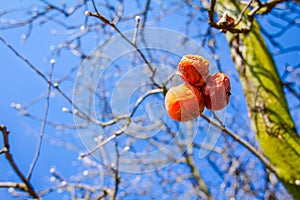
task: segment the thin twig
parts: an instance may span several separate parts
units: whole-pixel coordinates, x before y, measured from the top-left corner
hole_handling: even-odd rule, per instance
[[[131,123],[131,119],[134,115],[139,106],[146,98],[147,97],[153,94],[162,93],[163,91],[163,89],[155,89],[151,90],[146,93],[137,100],[133,108],[133,109],[129,115],[127,115],[127,123],[119,130],[115,132],[113,132],[115,133],[98,144],[92,149],[88,152],[80,155],[80,158],[83,158],[92,154],[95,152],[102,146],[114,139],[118,136],[123,134],[129,126]]]
[[[112,192],[111,200],[115,200],[117,195],[120,182],[119,171],[119,164],[120,154],[119,152],[117,142],[115,145],[116,155],[116,159],[115,168],[113,169],[114,173],[114,179],[115,183],[114,188]]]
[[[209,123],[213,125],[219,129],[223,131],[222,132],[227,134],[233,138],[236,141],[246,148],[255,155],[258,159],[262,161],[267,168],[271,171],[276,174],[278,170],[277,169],[262,153],[249,143],[245,140],[236,134],[226,128],[221,126],[219,123],[212,120],[210,118],[203,114],[201,114],[201,117],[207,121]]]
[[[282,81],[281,84],[285,87],[296,97],[300,100],[300,93],[296,93],[298,92],[290,85],[292,84],[287,83]]]
[[[138,31],[140,21],[140,17],[138,16],[135,17],[136,23],[136,24],[133,36],[133,41],[132,41],[135,46],[136,46],[136,43]]]
[[[99,13],[95,3],[94,0],[92,0],[92,2],[94,9],[96,13]]]
[[[29,60],[24,57],[16,50],[5,40],[1,37],[0,36],[0,41],[4,43],[13,53],[27,64],[31,69],[35,71],[35,73],[36,73],[49,84],[49,82],[52,86],[52,84],[47,78],[44,74],[35,67],[33,66],[35,65],[31,64]]]
[[[210,194],[206,184],[200,174],[195,164],[193,157],[193,145],[189,145],[187,148],[187,152],[186,150],[183,155],[184,155],[186,162],[188,165],[190,169],[193,176],[194,176],[198,183],[199,188],[200,188],[202,193],[199,193],[199,196],[202,197],[205,195],[205,199],[211,200],[212,198]]]
[[[243,33],[245,34],[250,32],[252,28],[254,19],[254,17],[258,12],[260,10],[263,8],[268,8],[263,12],[259,14],[265,14],[269,12],[278,4],[289,0],[272,0],[265,3],[262,3],[258,0],[255,1],[259,4],[256,6],[251,10],[249,12],[247,15],[249,24],[248,27],[242,28],[235,28],[242,20],[244,14],[250,6],[253,0],[250,0],[247,5],[243,8],[238,18],[236,23],[232,26],[224,23],[220,24],[216,23],[214,20],[214,16],[215,10],[216,0],[211,0],[209,10],[208,8],[209,24],[210,26],[221,30],[224,32],[228,31],[232,33]]]
[[[107,122],[103,122],[96,119],[91,118],[91,117],[83,112],[77,105],[73,103],[72,99],[67,96],[60,88],[58,83],[53,83],[36,67],[27,59],[23,56],[7,42],[1,37],[0,36],[0,41],[4,43],[13,53],[23,61],[36,73],[49,85],[55,89],[59,94],[63,96],[68,103],[73,106],[75,111],[71,114],[74,114],[78,116],[79,117],[84,118],[91,122],[102,126],[103,127],[111,125],[127,117],[128,116],[120,116],[111,120]]]
[[[26,184],[17,182],[0,182],[0,188],[15,188],[25,192],[28,192]]]
[[[151,0],[147,0],[146,4],[145,5],[144,11],[142,13],[144,17],[143,18],[142,24],[141,27],[144,28],[146,24],[148,11],[151,9],[149,9],[150,7]]]
[[[138,53],[141,57],[143,61],[144,61],[151,72],[152,73],[150,77],[149,77],[152,82],[157,88],[161,88],[161,86],[154,80],[155,72],[156,74],[156,69],[152,67],[151,63],[149,62],[143,52],[138,48],[136,44],[135,44],[123,34],[121,30],[112,22],[108,20],[108,19],[98,12],[94,13],[90,12],[91,11],[86,11],[85,15],[95,17],[99,19],[104,23],[110,26],[116,31],[120,34],[120,36],[134,48]]]
[[[115,133],[101,142],[88,152],[84,154],[81,154],[79,158],[81,159],[87,156],[89,156],[98,150],[99,148],[112,140],[117,137],[116,131]]]
[[[28,172],[27,179],[28,180],[30,180],[31,177],[33,172],[34,168],[35,167],[40,155],[43,138],[44,132],[45,132],[45,128],[47,123],[47,118],[49,109],[49,105],[51,90],[51,84],[48,84],[48,89],[46,98],[45,109],[43,118],[41,126],[40,134],[39,135],[39,139],[35,155]],[[51,70],[49,75],[49,79],[51,83],[52,81],[52,75],[54,67],[54,63],[55,62],[51,63]]]
[[[211,111],[215,120],[217,120],[218,124],[219,123],[222,128],[225,128],[225,126],[223,122],[218,118],[214,111]]]
[[[243,9],[239,15],[239,16],[234,25],[235,26],[237,26],[242,20],[244,14],[249,7],[253,1],[254,0],[250,0],[247,4]]]
[[[27,192],[35,199],[39,199],[39,196],[38,196],[30,182],[25,177],[15,162],[12,155],[10,151],[9,139],[8,138],[9,130],[8,132],[6,126],[2,125],[0,127],[0,131],[2,132],[4,144],[4,148],[2,149],[6,149],[5,154],[6,158],[15,172],[16,172],[18,176],[23,182],[26,186],[27,188]]]

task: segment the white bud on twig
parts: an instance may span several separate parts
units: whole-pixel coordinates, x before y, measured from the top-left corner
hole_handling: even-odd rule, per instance
[[[124,148],[124,151],[128,151],[130,148],[131,147],[127,146]]]
[[[135,16],[135,20],[138,22],[139,22],[141,18],[139,17],[141,16]]]
[[[83,172],[83,176],[88,176],[89,173],[88,170],[84,170]]]
[[[16,109],[21,109],[22,106],[20,105],[22,104],[16,103],[15,106]]]
[[[60,184],[62,185],[60,186],[66,186],[67,184],[67,182],[66,181],[62,181]]]
[[[49,170],[49,171],[51,174],[55,172],[55,168],[53,167],[52,166]]]
[[[53,182],[51,183],[55,182],[56,178],[53,176],[50,177],[50,182]]]
[[[55,64],[56,60],[55,59],[51,59],[50,62],[50,64]]]
[[[89,11],[85,11],[85,15],[87,16],[91,16],[93,14]]]
[[[62,112],[69,112],[70,110],[68,108],[64,107],[62,108]]]
[[[53,87],[58,88],[58,84],[59,85],[56,81],[53,85]]]
[[[74,109],[73,112],[74,115],[77,115],[78,114],[78,110],[76,109]]]
[[[9,193],[12,193],[16,190],[12,187],[9,187],[8,190]]]

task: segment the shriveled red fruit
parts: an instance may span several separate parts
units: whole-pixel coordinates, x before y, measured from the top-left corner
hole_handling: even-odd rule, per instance
[[[171,87],[167,92],[165,98],[165,105],[167,112],[172,119],[181,122],[183,122],[195,119],[203,112],[204,108],[204,98],[202,94],[197,88],[190,85],[182,84],[174,87]]]
[[[231,87],[230,86],[230,81],[227,75],[219,72],[209,76],[208,77],[206,81],[206,85],[202,88],[202,92],[204,96],[205,100],[205,105],[209,110],[213,110],[213,111],[222,109],[228,104],[229,100]]]
[[[209,74],[209,68],[208,70],[209,63],[206,59],[200,56],[189,54],[184,56],[183,56],[179,64],[178,65],[178,71],[180,76],[183,81],[197,87],[202,87],[205,83],[206,78]]]

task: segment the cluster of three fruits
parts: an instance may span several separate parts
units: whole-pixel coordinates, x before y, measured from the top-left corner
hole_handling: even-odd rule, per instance
[[[170,88],[166,94],[165,99],[165,105],[168,115],[174,120],[182,122],[191,120],[195,119],[200,116],[203,111],[205,107],[210,110],[221,110],[228,104],[229,100],[231,87],[230,86],[230,81],[227,75],[223,73],[218,72],[214,74],[209,74],[209,62],[204,58],[200,56],[190,54],[183,57],[178,65],[178,71],[182,81],[184,82],[183,84]]]

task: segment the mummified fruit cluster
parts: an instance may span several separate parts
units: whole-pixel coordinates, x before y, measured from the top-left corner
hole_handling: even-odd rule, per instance
[[[204,109],[204,105],[207,109],[215,111],[223,109],[227,105],[229,101],[230,91],[230,81],[227,75],[223,73],[218,72],[214,74],[209,74],[209,62],[204,58],[200,56],[190,54],[183,57],[178,65],[178,71],[181,79],[184,83],[178,86],[171,87],[166,94],[165,99],[165,106],[168,113],[170,117],[174,120],[182,122],[191,120],[195,119],[200,116]]]

